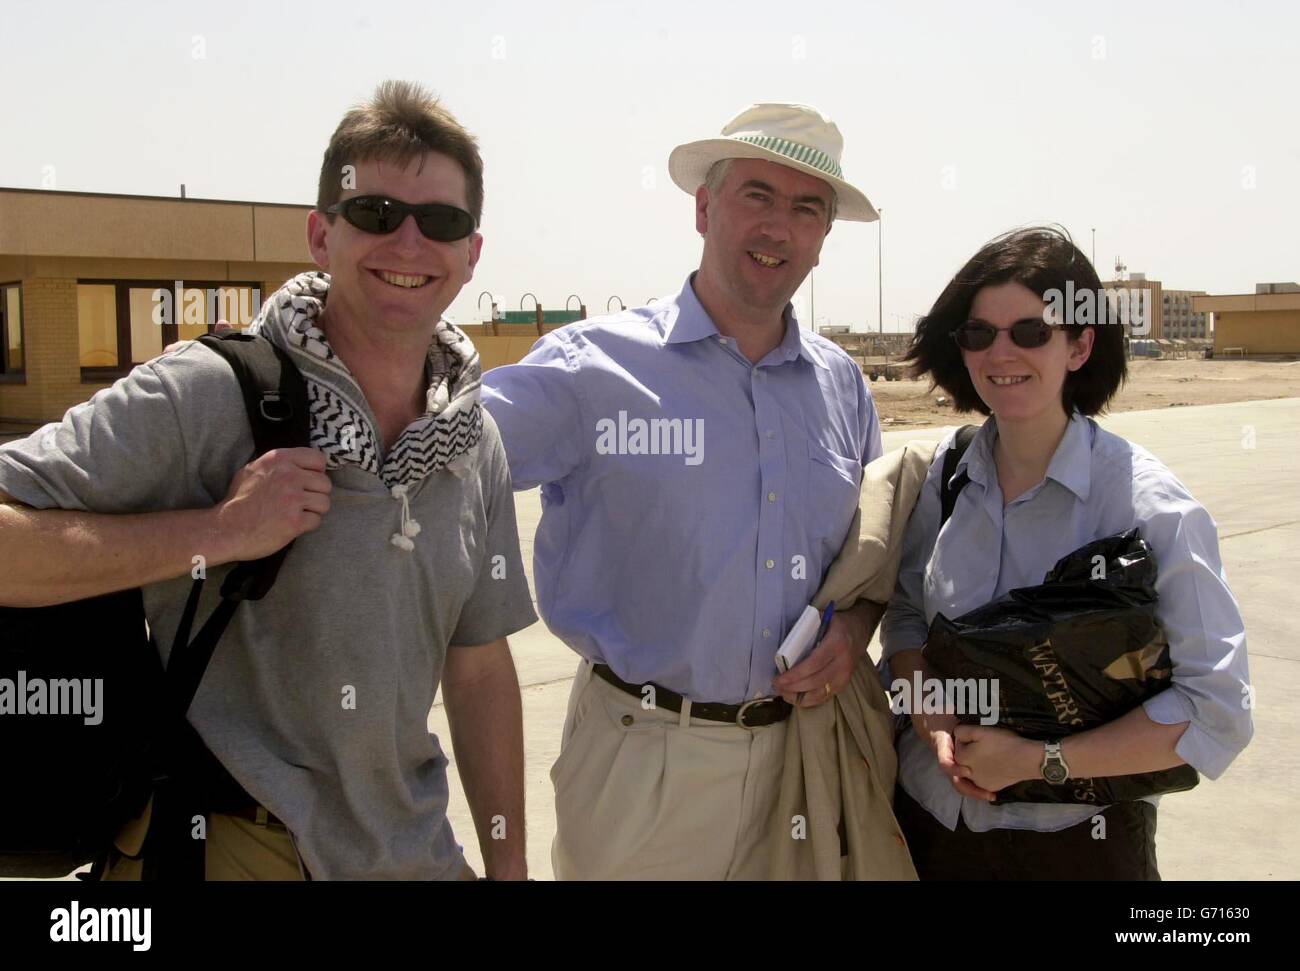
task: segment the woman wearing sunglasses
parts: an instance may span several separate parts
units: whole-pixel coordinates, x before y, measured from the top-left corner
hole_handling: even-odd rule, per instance
[[[987,243],[959,272],[918,325],[907,360],[951,396],[957,409],[987,415],[952,477],[967,476],[947,522],[940,526],[940,469],[953,436],[941,444],[906,532],[899,579],[881,629],[886,682],[932,677],[922,653],[930,623],[938,612],[951,619],[1020,587],[1039,584],[1057,560],[1090,542],[1136,527],[1153,549],[1159,572],[1157,617],[1169,640],[1173,674],[1171,686],[1115,721],[1047,742],[1028,740],[996,725],[958,725],[956,715],[914,713],[899,740],[899,784],[895,809],[921,879],[1159,879],[1154,848],[1156,798],[1101,807],[1066,803],[992,803],[997,791],[1022,781],[1090,778],[1152,772],[1188,763],[1211,779],[1220,775],[1252,736],[1243,620],[1222,572],[1215,523],[1173,474],[1148,451],[1100,428],[1091,417],[1100,413],[1126,377],[1123,326],[1097,322],[1101,283],[1086,257],[1061,230],[1036,228],[1012,232]],[[1063,295],[1094,297],[1088,320],[1076,314],[1087,304],[1064,305]]]

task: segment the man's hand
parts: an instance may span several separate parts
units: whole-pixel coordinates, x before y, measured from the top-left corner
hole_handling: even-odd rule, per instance
[[[955,756],[958,763],[965,768],[969,780],[986,791],[994,793],[1017,783],[1040,777],[1043,743],[1026,739],[1004,728],[976,725],[959,725],[955,730],[956,749]]]
[[[824,703],[848,684],[857,663],[866,654],[866,643],[861,643],[861,628],[848,619],[846,614],[836,613],[832,618],[827,631],[820,644],[805,658],[788,671],[773,680],[773,686],[787,702],[805,707],[813,707]],[[801,702],[796,700],[801,692],[805,694]]]
[[[325,470],[325,453],[313,448],[272,449],[235,473],[225,498],[215,507],[214,512],[224,539],[229,545],[225,559],[234,561],[258,559],[280,549],[301,534],[318,528],[329,509],[332,484]]]

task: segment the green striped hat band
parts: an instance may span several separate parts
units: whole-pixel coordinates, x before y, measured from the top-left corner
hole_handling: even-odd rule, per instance
[[[746,142],[777,153],[815,168],[838,178],[843,179],[841,168],[835,160],[818,149],[773,136],[759,135],[738,135],[732,137],[740,141]]]

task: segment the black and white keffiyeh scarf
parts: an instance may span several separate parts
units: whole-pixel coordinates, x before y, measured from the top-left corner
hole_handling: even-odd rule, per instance
[[[327,469],[352,464],[379,477],[402,506],[401,530],[390,538],[393,545],[410,552],[421,527],[409,516],[408,491],[426,476],[446,468],[458,474],[468,467],[482,432],[482,413],[479,401],[481,374],[479,356],[468,336],[445,318],[439,321],[429,348],[425,373],[428,381],[425,413],[404,430],[389,453],[382,457],[378,423],[353,376],[332,349],[318,323],[328,297],[330,278],[326,273],[311,270],[292,278],[265,302],[248,332],[259,333],[289,352],[304,377],[309,397],[311,445],[325,453]]]

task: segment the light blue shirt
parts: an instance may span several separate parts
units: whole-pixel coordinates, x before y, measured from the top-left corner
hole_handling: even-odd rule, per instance
[[[534,575],[539,611],[552,632],[583,657],[608,664],[618,676],[632,683],[654,682],[695,701],[733,703],[770,694],[777,649],[838,553],[857,507],[863,465],[882,452],[876,409],[857,365],[832,342],[801,329],[787,305],[782,343],[754,365],[716,328],[687,280],[679,294],[650,305],[569,325],[541,338],[521,362],[485,373],[483,401],[500,428],[516,490],[541,485],[543,512],[534,543]]]
[[[1156,615],[1167,636],[1173,668],[1172,686],[1143,703],[1148,717],[1160,724],[1189,723],[1176,748],[1177,754],[1208,778],[1218,778],[1253,735],[1244,624],[1222,569],[1215,522],[1176,477],[1150,453],[1075,413],[1051,461],[1044,480],[1005,507],[991,452],[997,435],[995,420],[986,421],[956,469],[970,475],[942,532],[938,530],[942,460],[953,436],[942,441],[906,531],[897,588],[880,627],[884,661],[900,650],[922,647],[936,612],[953,619],[1018,587],[1038,585],[1056,561],[1087,543],[1136,527],[1153,550],[1158,569]],[[904,789],[949,829],[955,829],[959,814],[971,831],[981,832],[997,828],[1056,831],[1086,820],[1098,812],[1095,806],[1017,803],[999,806],[960,796],[940,771],[936,756],[909,725],[899,742],[899,780]]]

